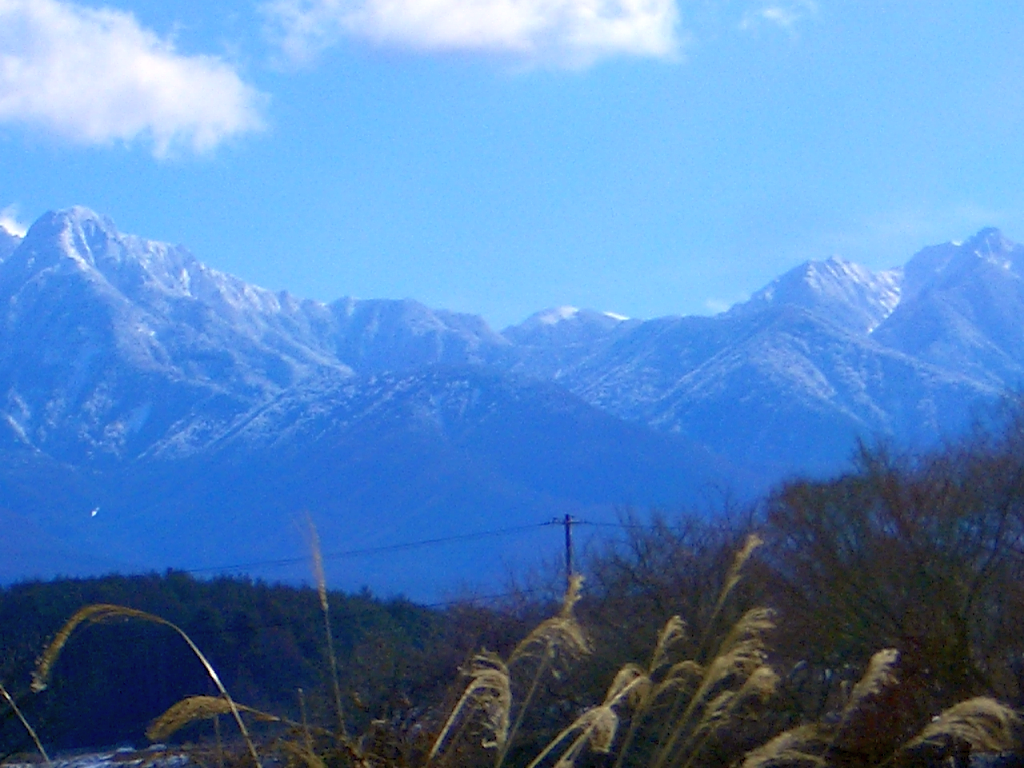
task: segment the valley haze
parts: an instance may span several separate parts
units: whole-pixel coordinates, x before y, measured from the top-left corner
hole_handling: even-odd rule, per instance
[[[544,524],[568,514],[589,522],[614,523],[622,509],[709,509],[722,498],[752,499],[794,474],[821,478],[848,468],[858,440],[888,440],[901,447],[922,448],[959,433],[1024,381],[1024,248],[987,228],[962,241],[925,247],[898,268],[876,272],[836,257],[801,264],[720,315],[630,319],[613,313],[565,307],[547,309],[498,332],[479,316],[428,307],[413,300],[342,298],[327,304],[262,289],[203,265],[187,249],[120,233],[109,218],[80,207],[43,214],[22,236],[0,228],[0,404],[0,580],[172,568],[242,571],[273,580],[309,578],[301,521],[307,511],[319,526],[331,586],[436,600],[469,589],[493,590],[506,574],[560,556],[560,530]],[[454,539],[423,548],[402,548],[407,542]]]

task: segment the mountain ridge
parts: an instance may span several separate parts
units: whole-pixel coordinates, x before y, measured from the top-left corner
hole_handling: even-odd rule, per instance
[[[876,273],[838,257],[801,263],[727,311],[713,316],[673,316],[643,320],[574,307],[548,308],[498,332],[477,315],[434,309],[412,300],[341,298],[325,304],[259,288],[202,264],[186,249],[119,233],[112,221],[83,207],[41,216],[21,239],[0,231],[0,451],[17,458],[0,471],[0,506],[71,550],[104,547],[114,560],[170,565],[214,566],[217,562],[286,558],[298,545],[286,536],[238,535],[232,526],[249,519],[259,530],[292,528],[296,506],[304,506],[334,540],[390,542],[383,519],[429,534],[589,510],[610,520],[621,505],[687,507],[714,488],[749,499],[792,474],[827,475],[847,466],[857,440],[890,440],[903,447],[924,447],[960,432],[981,409],[1024,380],[1024,249],[989,227],[964,241],[923,248],[903,266]],[[380,573],[374,588],[410,590],[407,580]],[[493,579],[493,566],[469,558],[462,571]],[[421,578],[445,565],[427,558],[416,566]],[[39,558],[39,573],[52,572],[52,559]],[[205,545],[186,533],[203,530]]]

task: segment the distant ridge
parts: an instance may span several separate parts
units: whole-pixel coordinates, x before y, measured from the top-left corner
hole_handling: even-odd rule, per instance
[[[622,506],[679,508],[725,493],[749,499],[792,473],[825,475],[846,467],[857,439],[886,439],[905,446],[925,446],[965,428],[971,417],[1024,380],[1024,249],[989,228],[962,242],[926,247],[903,266],[877,273],[837,257],[800,264],[727,312],[713,317],[666,317],[643,321],[587,309],[557,306],[497,333],[479,316],[433,309],[413,301],[339,299],[327,305],[261,289],[204,265],[185,249],[119,233],[112,221],[82,207],[40,216],[22,240],[0,229],[0,451],[13,458],[0,466],[0,504],[15,521],[7,546],[29,554],[33,537],[61,548],[63,567],[87,572],[104,562],[197,568],[302,555],[294,516],[309,509],[330,544],[355,546],[583,514],[611,522]],[[430,596],[461,581],[488,582],[536,557],[536,545],[418,558],[388,569],[356,566],[335,575],[340,584]],[[0,578],[55,574],[53,556],[24,554]]]

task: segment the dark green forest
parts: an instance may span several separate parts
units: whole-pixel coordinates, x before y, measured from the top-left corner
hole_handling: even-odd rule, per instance
[[[85,605],[107,603],[147,611],[179,626],[209,657],[235,702],[306,724],[305,738],[283,736],[282,725],[260,731],[264,750],[291,743],[279,759],[306,766],[443,764],[724,766],[929,764],[969,753],[1018,750],[1024,679],[1024,417],[1015,410],[1001,424],[924,454],[906,454],[880,447],[861,447],[847,473],[827,481],[792,480],[750,507],[708,515],[622,512],[625,536],[592,553],[582,565],[583,589],[563,602],[521,598],[505,605],[428,607],[361,594],[329,593],[329,616],[341,698],[333,698],[322,607],[316,589],[225,578],[202,580],[179,572],[20,584],[0,590],[0,680],[52,750],[128,743],[143,746],[147,724],[184,696],[219,694],[187,645],[164,626],[124,619],[81,626],[62,649],[47,690],[32,694],[28,683],[37,657],[66,620]],[[0,755],[30,753],[33,743],[8,706],[0,723]],[[210,742],[209,718],[177,732],[176,740]]]
[[[48,691],[34,695],[27,693],[30,672],[44,645],[76,610],[89,604],[108,603],[136,608],[165,618],[185,630],[213,663],[232,695],[246,704],[298,718],[297,689],[302,688],[311,717],[322,719],[328,697],[323,618],[315,589],[229,578],[201,580],[182,573],[171,573],[23,583],[0,590],[0,682],[19,695],[25,714],[34,720],[42,737],[57,749],[144,743],[147,723],[185,695],[217,693],[199,662],[177,635],[160,626],[126,620],[87,627],[63,651]],[[506,627],[513,620],[466,605],[439,610],[420,607],[404,600],[381,601],[367,594],[330,593],[334,647],[351,714],[358,720],[433,697],[450,684],[459,665],[473,647]],[[7,712],[1,742],[5,752],[27,748],[26,736]]]

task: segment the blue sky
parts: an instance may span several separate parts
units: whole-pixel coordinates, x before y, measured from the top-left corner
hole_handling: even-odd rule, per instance
[[[639,317],[716,312],[803,260],[837,254],[877,269],[901,263],[921,245],[966,237],[984,225],[1000,226],[1011,239],[1024,239],[1024,15],[1019,3],[924,0],[395,0],[114,0],[106,4],[58,0],[0,0],[0,210],[13,228],[48,210],[80,203],[112,217],[122,231],[187,245],[202,261],[266,287],[316,299],[414,297],[431,306],[480,313],[499,329],[545,307],[567,303]]]

